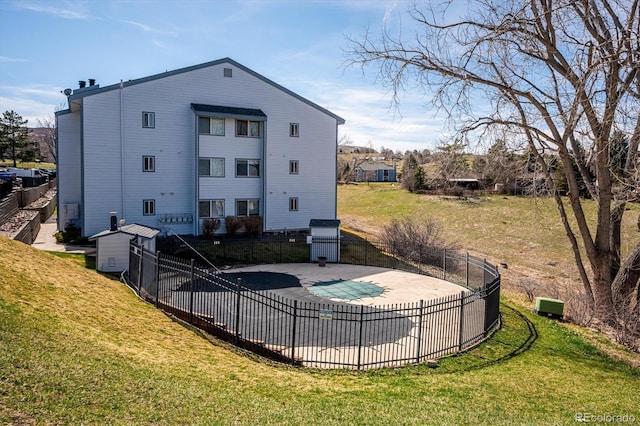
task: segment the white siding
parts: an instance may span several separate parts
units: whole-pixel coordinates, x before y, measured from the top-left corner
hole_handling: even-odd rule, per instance
[[[333,219],[336,213],[336,119],[301,100],[230,63],[222,63],[137,83],[128,87],[86,95],[83,100],[84,192],[85,235],[96,233],[109,224],[109,211],[115,211],[128,222],[160,228],[165,233],[169,228],[178,233],[198,233],[198,199],[225,199],[225,215],[235,215],[235,200],[239,198],[260,198],[266,230],[306,228],[311,218]],[[225,137],[197,136],[196,116],[190,108],[192,103],[263,110],[267,117],[261,139],[235,137],[234,119],[227,119]],[[225,157],[225,178],[198,178],[197,156],[204,157]],[[260,179],[235,177],[235,158],[262,159]],[[142,128],[142,111],[155,112],[155,129]],[[154,199],[156,204],[156,216],[143,216],[143,199]],[[155,156],[155,172],[142,172],[142,155]],[[185,216],[193,217],[193,222],[164,223],[159,220],[165,215]],[[300,161],[300,175],[289,175],[289,159]],[[300,137],[289,138],[289,123],[300,123]],[[299,197],[299,212],[289,212],[288,198]],[[223,68],[233,68],[233,78],[223,77]],[[121,146],[120,103],[124,119]],[[119,167],[124,157],[123,170]],[[124,185],[124,198],[120,193]]]
[[[83,235],[92,235],[110,226],[110,212],[114,211],[118,213],[118,218],[126,218],[127,211],[122,204],[121,190],[122,186],[120,132],[120,112],[119,91],[112,91],[84,98],[82,111],[83,117],[83,187],[84,201],[83,205],[84,219]]]
[[[56,116],[57,121],[56,126],[60,143],[58,144],[57,171],[58,199],[58,228],[63,231],[69,223],[73,221],[77,226],[81,226],[81,217],[77,220],[73,220],[72,216],[68,218],[66,205],[75,205],[80,206],[82,202],[82,189],[81,184],[82,180],[81,163],[81,139],[80,112],[76,113],[70,113],[60,114]]]

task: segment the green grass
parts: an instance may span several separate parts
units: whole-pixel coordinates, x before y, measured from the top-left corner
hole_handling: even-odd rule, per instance
[[[127,287],[83,267],[80,257],[57,256],[5,239],[0,241],[0,424],[146,424],[163,425],[186,424],[380,424],[496,425],[529,424],[574,424],[575,413],[640,416],[637,396],[640,391],[640,371],[608,357],[569,328],[506,303],[502,306],[503,326],[489,341],[464,354],[441,360],[438,368],[423,366],[365,372],[305,370],[276,364],[245,353],[177,324],[148,304],[141,302]]]
[[[35,162],[25,162],[17,161],[16,166],[18,168],[26,168],[24,169],[32,168],[55,169],[57,165],[53,163]],[[8,161],[0,161],[0,167],[13,167],[13,161],[6,160]]]
[[[510,267],[515,266],[522,273],[536,273],[542,278],[567,280],[576,283],[578,277],[571,248],[559,218],[558,209],[551,198],[534,198],[494,195],[470,199],[412,194],[393,184],[362,184],[358,185],[342,185],[338,187],[338,215],[345,225],[357,228],[369,234],[373,234],[394,217],[413,216],[427,216],[438,220],[443,226],[444,236],[450,241],[460,243],[465,251],[486,257],[493,263],[507,263]],[[640,240],[640,235],[637,231],[636,219],[640,211],[640,204],[628,204],[628,210],[625,215],[622,229],[623,241],[622,253],[628,253]],[[587,215],[593,223],[597,205],[591,201],[585,201],[584,206]]]

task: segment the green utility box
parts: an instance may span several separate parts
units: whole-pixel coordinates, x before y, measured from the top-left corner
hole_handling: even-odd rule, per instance
[[[534,313],[542,316],[546,316],[551,318],[562,319],[563,315],[564,303],[563,301],[549,298],[540,297],[536,297],[535,302],[535,306]]]

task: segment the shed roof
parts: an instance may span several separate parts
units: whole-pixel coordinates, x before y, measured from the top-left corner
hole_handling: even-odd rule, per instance
[[[107,230],[101,232],[89,237],[89,240],[93,240],[101,237],[118,233],[125,233],[134,236],[140,236],[146,238],[152,238],[156,236],[160,233],[160,230],[142,225],[136,224],[130,224],[122,226],[115,231]]]
[[[340,225],[340,220],[336,219],[311,219],[309,225],[309,227],[319,227],[334,228],[338,228]]]

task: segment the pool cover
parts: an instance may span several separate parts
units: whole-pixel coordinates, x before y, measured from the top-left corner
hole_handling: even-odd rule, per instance
[[[362,281],[342,280],[339,279],[330,281],[318,282],[307,288],[310,292],[318,296],[332,299],[349,300],[356,300],[369,297],[375,297],[379,296],[384,292],[384,288],[369,282]]]

